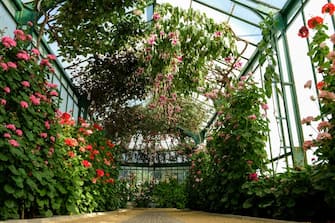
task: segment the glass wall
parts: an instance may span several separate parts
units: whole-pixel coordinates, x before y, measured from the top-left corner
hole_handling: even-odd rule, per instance
[[[120,178],[123,179],[128,179],[132,177],[134,177],[136,182],[139,184],[146,182],[154,181],[155,182],[168,180],[170,178],[174,178],[178,180],[178,182],[183,182],[186,178],[188,174],[189,168],[188,166],[170,167],[140,167],[122,166],[122,168],[120,172]]]

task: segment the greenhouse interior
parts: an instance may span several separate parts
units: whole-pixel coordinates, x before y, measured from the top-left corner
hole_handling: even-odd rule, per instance
[[[335,132],[335,64],[335,3],[329,0],[68,0],[0,0],[0,175],[0,220],[44,219],[60,216],[79,216],[90,213],[107,213],[123,209],[163,210],[169,208],[222,215],[244,216],[286,221],[335,222]]]

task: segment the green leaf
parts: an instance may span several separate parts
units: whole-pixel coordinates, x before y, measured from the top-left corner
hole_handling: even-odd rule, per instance
[[[11,165],[7,168],[15,175],[19,175],[19,173],[14,165]]]
[[[252,198],[247,199],[245,202],[244,202],[242,206],[243,206],[243,208],[247,209],[252,207],[253,206],[252,202]]]
[[[7,200],[4,202],[6,207],[9,209],[15,208],[16,205],[14,201],[12,200]]]
[[[35,191],[39,190],[38,189],[38,186],[36,184],[31,178],[27,178],[26,182],[30,187],[32,189]]]
[[[0,153],[0,160],[3,161],[8,161],[8,156],[4,155],[6,154]]]
[[[23,183],[24,179],[20,176],[14,176],[10,177],[15,181],[17,187],[22,188],[24,187]]]
[[[15,191],[15,189],[10,185],[6,184],[4,187],[5,192],[7,192],[9,194],[13,194]]]

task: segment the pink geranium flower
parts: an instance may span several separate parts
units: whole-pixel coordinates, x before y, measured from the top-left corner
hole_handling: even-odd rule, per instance
[[[8,141],[11,145],[15,147],[19,147],[20,146],[18,142],[16,140],[12,139],[8,140]]]
[[[1,61],[0,65],[3,70],[6,71],[8,70],[8,65],[6,63],[2,62]]]
[[[35,48],[34,47],[31,51],[34,55],[39,56],[40,54],[39,50]]]
[[[47,136],[47,133],[43,132],[44,133],[40,133],[40,137],[43,138],[47,138],[48,134]]]
[[[23,60],[28,61],[30,58],[29,54],[25,51],[19,51],[21,52],[17,53],[16,57],[19,59]]]
[[[5,93],[8,93],[6,94],[10,93],[11,89],[8,87],[4,87],[3,89]]]
[[[25,101],[21,101],[20,104],[22,108],[28,108],[28,103]]]
[[[1,41],[4,47],[8,48],[12,47],[15,47],[17,45],[16,41],[12,39],[12,38],[8,36],[3,36],[5,37],[2,37]]]
[[[54,91],[51,91],[50,94],[50,96],[56,96],[57,97],[58,96],[58,92]]]
[[[16,126],[13,124],[7,124],[5,127],[8,129],[15,131],[16,130]]]
[[[23,131],[20,129],[18,129],[15,131],[18,136],[22,136],[23,135]]]
[[[26,87],[30,87],[30,83],[27,81],[23,81],[21,82],[22,86]]]
[[[40,98],[37,97],[33,95],[32,94],[29,98],[33,105],[39,105],[40,103]]]
[[[11,134],[9,133],[4,133],[3,137],[6,138],[11,138]]]
[[[16,69],[17,67],[16,63],[12,62],[7,62],[7,66],[10,68]]]

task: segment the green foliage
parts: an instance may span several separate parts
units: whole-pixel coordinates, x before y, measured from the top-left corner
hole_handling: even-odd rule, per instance
[[[259,60],[258,61],[260,65],[266,64],[264,75],[264,87],[267,97],[271,97],[272,93],[272,88],[273,82],[279,82],[279,77],[276,70],[277,61],[276,56],[276,45],[275,41],[276,27],[276,21],[273,15],[269,15],[260,23],[260,27],[262,31],[262,39],[258,45],[258,52],[260,52]]]
[[[215,100],[216,108],[219,113],[218,119],[214,125],[211,135],[207,137],[207,143],[208,155],[202,152],[194,155],[192,163],[189,181],[189,190],[194,189],[190,195],[190,203],[191,207],[195,207],[201,203],[201,207],[207,210],[231,213],[241,213],[242,209],[242,204],[245,198],[244,194],[240,192],[244,183],[250,180],[254,182],[258,180],[257,172],[264,170],[266,159],[265,143],[267,139],[268,123],[265,111],[260,108],[266,109],[266,101],[265,92],[252,80],[252,76],[247,76],[237,80],[232,79],[222,94]]]
[[[177,179],[176,179],[171,178],[166,181],[162,181],[155,185],[153,192],[153,200],[157,205],[157,207],[166,208],[176,208],[181,209],[185,208],[187,202],[186,189],[185,191],[186,188],[184,183],[178,183]]]
[[[101,54],[103,55],[107,53],[114,52],[122,48],[128,44],[133,44],[132,39],[143,32],[143,27],[141,17],[130,13],[126,13],[126,8],[136,7],[136,1],[129,0],[123,1],[104,0],[92,1],[69,0],[60,2],[54,1],[44,1],[40,10],[46,12],[50,12],[46,21],[49,27],[47,30],[52,40],[56,41],[59,45],[61,54],[64,58],[74,58],[79,55],[86,56],[90,54],[96,55]],[[50,13],[56,9],[58,13]]]

